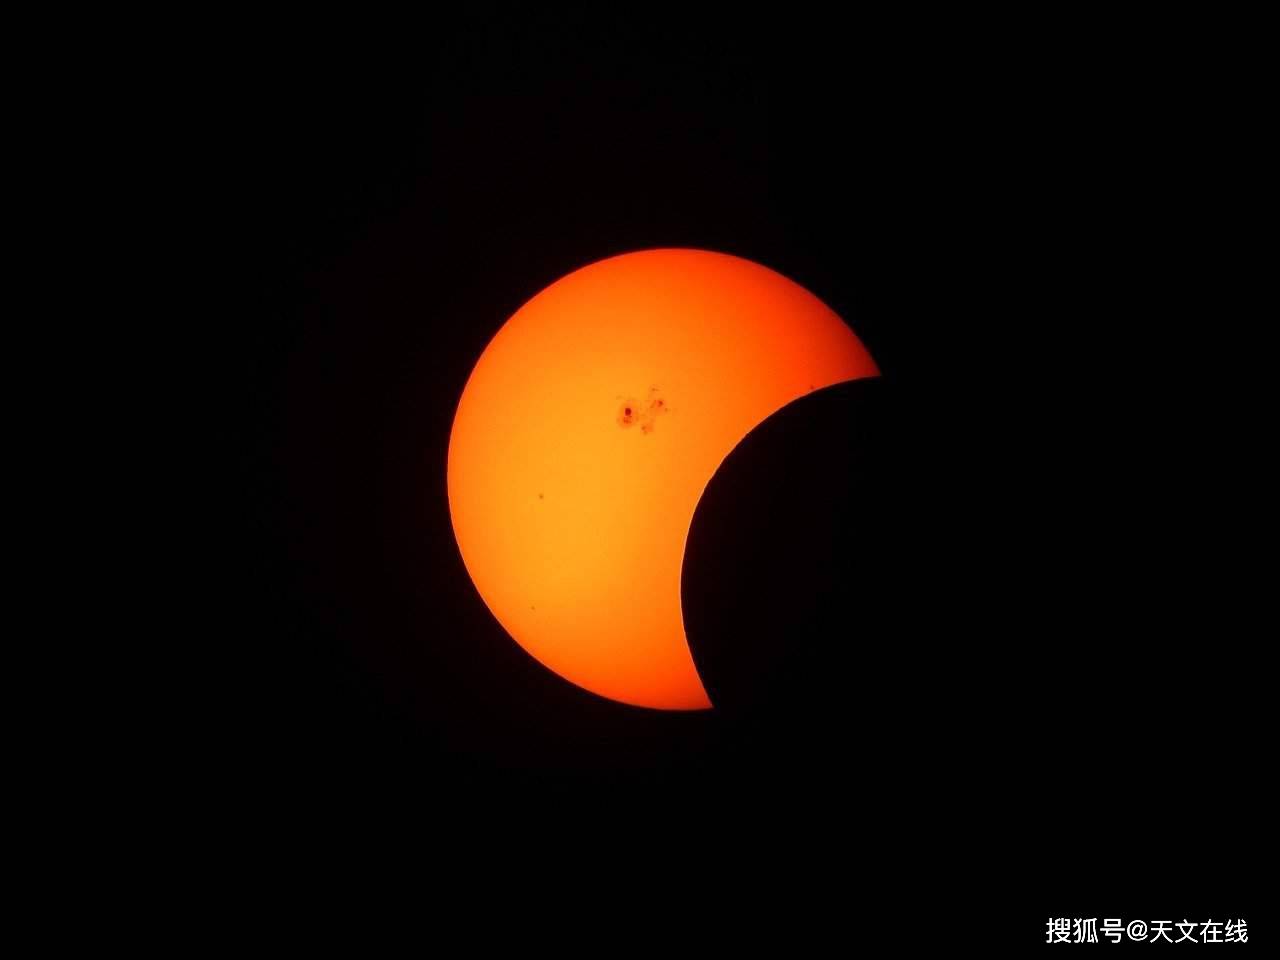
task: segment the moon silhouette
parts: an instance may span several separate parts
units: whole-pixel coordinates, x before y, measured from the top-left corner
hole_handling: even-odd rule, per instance
[[[816,389],[878,373],[875,362],[851,329],[817,297],[774,271],[738,257],[692,249],[659,249],[626,254],[587,265],[547,287],[513,314],[483,351],[461,395],[450,438],[446,479],[451,517],[462,559],[480,595],[500,624],[527,652],[561,677],[599,695],[639,707],[696,711],[712,706],[689,649],[681,611],[681,574],[688,532],[699,499],[722,461],[751,430],[780,408]]]

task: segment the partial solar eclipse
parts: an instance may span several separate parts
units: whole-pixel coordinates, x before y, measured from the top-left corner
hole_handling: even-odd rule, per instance
[[[702,493],[724,459],[753,428],[788,403],[816,389],[878,373],[875,363],[849,327],[817,297],[772,270],[741,258],[699,250],[660,248],[613,257],[576,270],[542,291],[513,314],[483,351],[460,397],[448,448],[447,483],[453,527],[463,561],[480,595],[501,625],[527,652],[558,675],[590,691],[627,704],[669,710],[699,710],[711,706],[687,643],[681,608],[681,571],[690,524]]]

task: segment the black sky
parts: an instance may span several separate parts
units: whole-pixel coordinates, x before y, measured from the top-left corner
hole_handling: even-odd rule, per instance
[[[225,420],[236,447],[236,499],[214,564],[227,572],[223,661],[236,681],[224,725],[234,793],[298,831],[351,831],[406,816],[445,846],[512,830],[504,811],[535,811],[598,842],[632,843],[636,810],[657,835],[674,829],[719,864],[744,851],[806,850],[845,867],[852,897],[887,910],[904,883],[920,900],[924,875],[949,878],[938,897],[1014,903],[1033,926],[1047,909],[1146,908],[1150,889],[1173,890],[1186,910],[1229,909],[1252,855],[1262,761],[1255,629],[1234,600],[1253,576],[1229,539],[1242,521],[1225,491],[1242,482],[1236,442],[1245,350],[1219,317],[1238,310],[1220,216],[1238,203],[1231,158],[1250,155],[1251,127],[1232,92],[1249,87],[1249,62],[1218,66],[1152,27],[1082,31],[955,20],[811,24],[523,13],[368,32],[298,25],[249,43],[209,84],[227,134],[218,145],[214,336],[228,351]],[[455,549],[444,494],[444,452],[455,403],[474,361],[503,320],[547,283],[595,259],[648,246],[707,247],[757,260],[811,289],[854,327],[886,374],[860,408],[878,427],[870,440],[829,407],[810,413],[807,454],[759,442],[759,488],[725,488],[717,510],[749,532],[751,492],[784,481],[812,491],[812,503],[842,504],[831,478],[879,443],[874,482],[857,473],[849,489],[870,489],[871,542],[791,546],[787,559],[723,550],[706,587],[783,582],[797,552],[843,594],[821,596],[813,633],[832,654],[796,668],[849,698],[806,713],[796,687],[753,714],[667,715],[613,705],[560,681],[505,636],[472,588]],[[874,636],[860,634],[847,598],[873,610]],[[759,527],[765,541],[789,522],[784,514]]]

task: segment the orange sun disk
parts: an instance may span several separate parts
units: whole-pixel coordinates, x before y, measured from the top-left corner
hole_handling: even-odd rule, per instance
[[[466,567],[484,601],[508,633],[531,655],[565,679],[606,697],[644,707],[691,711],[711,706],[691,655],[683,625],[679,587],[686,539],[699,497],[723,460],[753,428],[784,405],[816,389],[879,372],[869,354],[844,321],[808,291],[767,268],[740,258],[698,250],[660,249],[613,257],[582,268],[549,286],[518,310],[488,344],[466,385],[457,409],[448,452],[448,496],[454,531]]]

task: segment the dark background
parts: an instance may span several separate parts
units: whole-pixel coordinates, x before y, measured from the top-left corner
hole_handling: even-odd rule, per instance
[[[971,21],[796,23],[523,13],[364,27],[302,23],[247,33],[209,77],[212,172],[193,188],[214,197],[210,340],[227,348],[222,423],[235,451],[228,504],[210,562],[222,589],[212,656],[231,680],[212,717],[234,821],[325,862],[349,845],[406,869],[408,839],[499,871],[535,842],[601,876],[696,862],[700,899],[734,890],[740,911],[785,886],[818,913],[949,918],[999,911],[1033,943],[1048,916],[1239,917],[1262,839],[1260,641],[1243,600],[1260,579],[1247,561],[1250,391],[1258,387],[1236,319],[1253,314],[1240,282],[1258,260],[1245,241],[1256,129],[1247,102],[1257,64],[1227,34],[1189,24],[1033,25]],[[626,708],[575,688],[539,666],[502,632],[472,587],[454,545],[445,496],[445,452],[455,404],[475,360],[503,321],[546,284],[595,259],[650,246],[706,247],[762,262],[812,290],[851,324],[883,369],[883,379],[810,397],[786,427],[754,434],[713,485],[696,520],[684,590],[694,654],[726,708],[690,716]],[[735,642],[762,668],[735,670]]]

